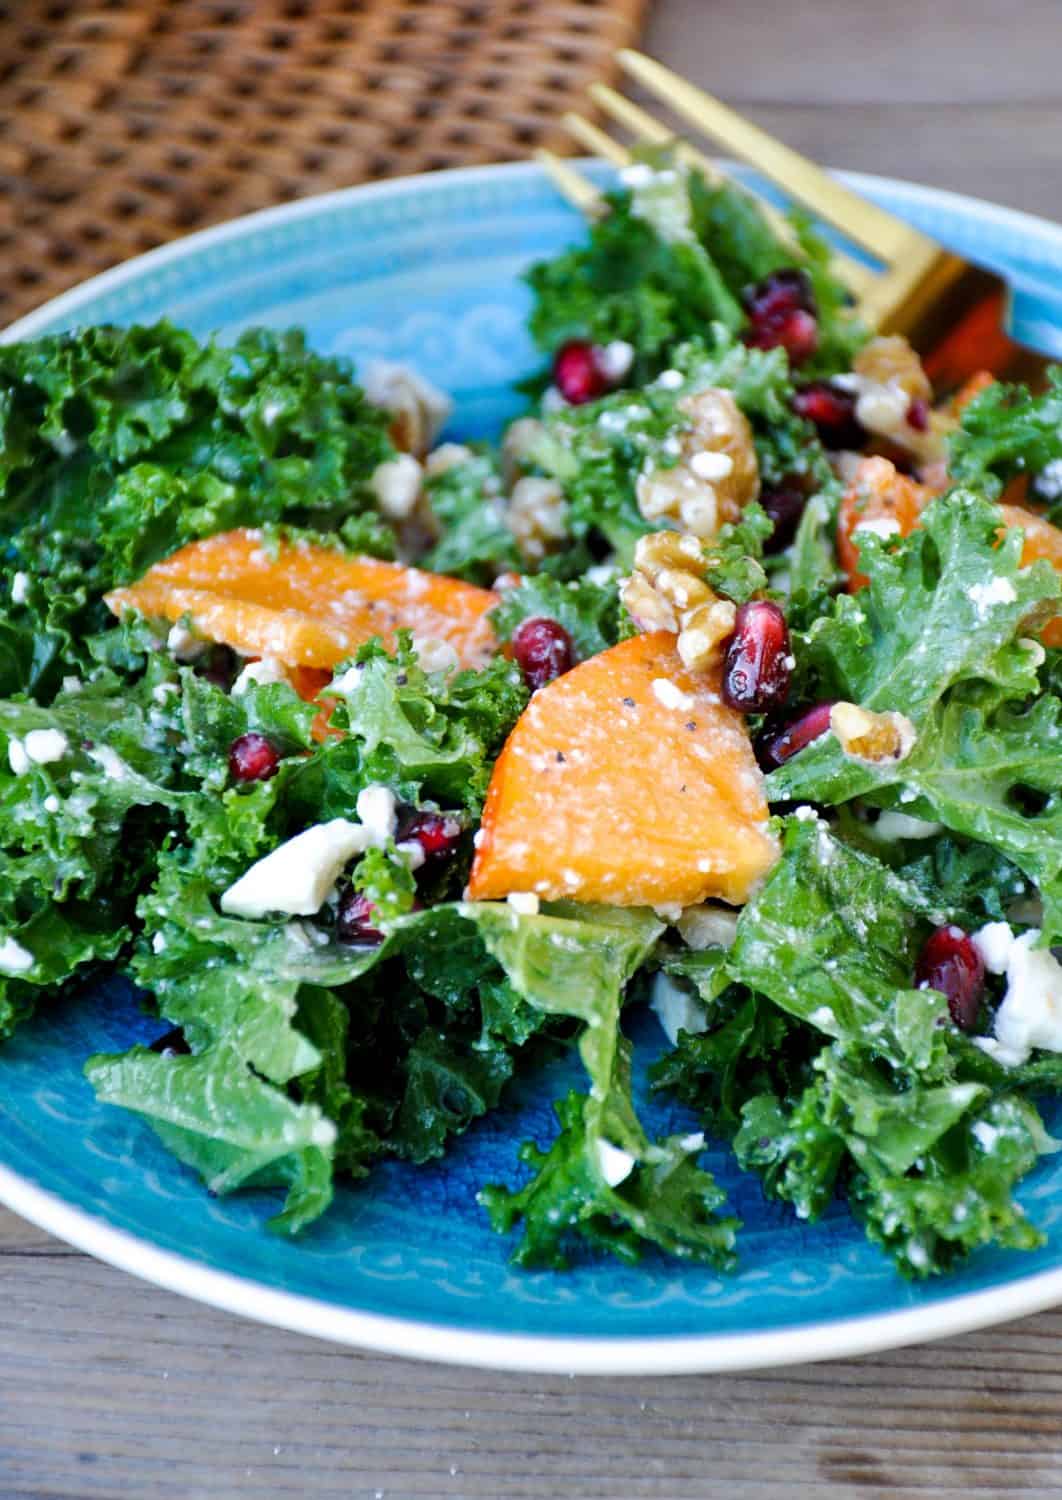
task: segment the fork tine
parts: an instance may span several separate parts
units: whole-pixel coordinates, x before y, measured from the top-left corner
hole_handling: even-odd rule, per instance
[[[628,48],[617,53],[617,60],[625,71],[686,121],[709,135],[735,155],[746,161],[873,254],[889,262],[911,253],[913,248],[930,245],[918,231],[841,185],[814,163],[748,121],[716,99],[643,54]]]
[[[553,181],[562,195],[580,211],[590,218],[597,218],[607,211],[607,205],[602,194],[578,172],[551,152],[540,147],[534,153],[535,159],[541,164]]]
[[[573,138],[592,152],[619,167],[623,167],[631,163],[631,153],[600,128],[580,115],[569,111],[562,116],[561,123]]]
[[[650,114],[607,85],[595,83],[588,90],[591,99],[604,113],[641,140],[653,145],[666,145],[675,142],[674,134]],[[858,297],[863,297],[875,278],[875,271],[838,249],[831,252],[831,271]],[[792,225],[775,206],[751,190],[743,187],[743,191],[754,200],[774,232],[784,244],[797,249],[797,241]],[[727,179],[708,157],[686,142],[677,142],[676,153],[679,160],[701,172],[710,183],[719,184]],[[564,118],[564,123],[579,140],[618,163],[618,158],[592,142],[591,135],[601,138],[615,148],[611,138],[578,116],[571,115]],[[574,125],[576,119],[581,122],[578,131]]]

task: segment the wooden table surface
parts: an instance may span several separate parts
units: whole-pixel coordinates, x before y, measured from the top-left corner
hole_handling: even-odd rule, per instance
[[[161,1292],[85,1258],[0,1209],[0,1500],[15,1496],[203,1500],[232,1496],[408,1500],[557,1500],[700,1500],[704,1497],[944,1497],[1062,1495],[1062,1311],[997,1329],[895,1354],[744,1376],[621,1380],[505,1375],[423,1365],[356,1353],[253,1325]],[[891,0],[874,7],[836,0],[658,0],[649,40],[652,50],[801,148],[835,164],[908,176],[1062,219],[1062,9],[1057,0],[1014,0],[1008,5],[971,5],[968,0]]]

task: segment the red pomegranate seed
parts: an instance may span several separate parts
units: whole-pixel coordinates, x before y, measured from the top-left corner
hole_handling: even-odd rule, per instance
[[[281,756],[267,737],[260,733],[252,731],[239,736],[232,744],[229,751],[229,769],[234,779],[240,782],[248,782],[269,779],[277,772]]]
[[[955,924],[937,928],[927,940],[919,956],[915,972],[918,987],[928,987],[945,994],[951,1019],[962,1031],[971,1032],[976,1028],[979,1007],[984,988],[984,963],[970,937]]]
[[[792,267],[774,272],[746,293],[744,298],[751,325],[745,335],[745,342],[753,347],[764,349],[785,347],[792,365],[798,365],[811,356],[818,347],[817,309],[810,281],[804,272]]]
[[[512,637],[513,654],[528,686],[534,691],[571,669],[574,664],[574,648],[570,634],[563,626],[550,618],[538,617],[523,621]]]
[[[553,365],[553,381],[566,401],[573,405],[581,405],[605,395],[613,386],[601,364],[596,347],[587,340],[573,339],[562,345],[555,355]]]
[[[861,447],[866,439],[866,432],[856,417],[854,394],[826,381],[813,381],[796,391],[792,399],[793,411],[815,424],[824,445],[832,449]]]
[[[764,552],[770,555],[782,551],[792,540],[806,504],[807,497],[801,489],[795,486],[784,485],[776,488],[762,491],[759,497],[760,504],[774,524],[774,529],[764,543]]]
[[[923,398],[913,398],[910,402],[906,414],[906,420],[909,426],[916,431],[923,433],[928,431],[930,411],[928,402]]]
[[[384,934],[374,926],[375,910],[373,904],[364,893],[348,886],[341,896],[337,912],[336,935],[340,942],[356,944],[380,944],[384,939]]]
[[[756,713],[780,707],[787,696],[792,668],[789,634],[783,611],[772,601],[757,600],[744,604],[737,611],[734,631],[726,651],[722,681],[722,697],[729,706],[743,713]]]
[[[777,768],[819,738],[829,730],[832,702],[823,702],[810,709],[791,722],[783,729],[764,741],[759,749],[760,764],[766,769]]]
[[[456,850],[462,831],[462,825],[458,819],[448,814],[429,811],[411,812],[399,825],[399,842],[415,841],[419,843],[426,861],[448,858]]]

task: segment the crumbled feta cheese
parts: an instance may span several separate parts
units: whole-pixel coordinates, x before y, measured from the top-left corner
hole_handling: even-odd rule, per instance
[[[164,935],[160,932],[155,932],[152,937],[151,942],[152,951],[157,954],[164,952],[167,946],[167,941]]]
[[[396,853],[404,858],[411,871],[415,872],[425,865],[426,857],[423,844],[416,839],[402,841],[396,844]]]
[[[519,915],[530,916],[538,915],[540,908],[539,897],[532,892],[513,892],[508,895],[507,902],[511,909]]]
[[[35,962],[35,957],[12,937],[9,936],[0,941],[0,972],[11,975],[23,973],[32,968]]]
[[[130,779],[132,775],[130,769],[118,754],[108,746],[97,746],[88,751],[89,756],[101,769],[108,778],[115,781],[125,781]]]
[[[677,1045],[680,1029],[694,1034],[699,1034],[707,1030],[704,1009],[699,1000],[677,984],[669,975],[660,970],[654,978],[651,992],[650,1005],[671,1045]]]
[[[735,942],[739,912],[712,905],[699,905],[685,909],[675,925],[689,948],[699,951],[712,947],[730,948]]]
[[[670,679],[662,678],[656,678],[652,680],[651,689],[658,702],[665,708],[687,712],[695,706],[694,698],[680,689]]]
[[[26,602],[29,594],[30,580],[29,575],[20,571],[14,574],[11,585],[11,600],[16,605],[21,605]]]
[[[635,351],[633,346],[625,340],[618,339],[611,341],[597,350],[597,362],[600,369],[610,382],[618,382],[628,374],[634,361]]]
[[[989,971],[996,974],[1005,973],[1007,981],[1006,993],[995,1014],[994,1037],[976,1039],[979,1046],[1004,1066],[1016,1066],[1025,1062],[1035,1047],[1062,1053],[1062,967],[1049,948],[1035,947],[1041,933],[1035,928],[1017,937],[1006,922],[992,922],[973,934],[973,942]]]
[[[810,1013],[808,1017],[809,1022],[821,1030],[829,1031],[836,1026],[836,1019],[834,1011],[828,1006],[820,1006]]]
[[[168,634],[166,644],[169,651],[180,661],[190,661],[203,652],[206,643],[196,637],[194,633],[181,622],[173,625]]]
[[[985,1121],[976,1121],[971,1128],[971,1132],[983,1150],[988,1153],[993,1150],[1000,1136],[1000,1132],[998,1128]]]
[[[290,681],[288,670],[280,660],[271,656],[265,656],[258,660],[247,662],[234,681],[231,690],[232,696],[241,696],[253,685],[261,686],[286,683]]]
[[[61,807],[60,799],[54,794],[50,794],[44,799],[43,806],[45,811],[51,815],[58,813]]]
[[[626,1151],[613,1145],[604,1139],[599,1139],[595,1142],[598,1167],[604,1180],[609,1187],[616,1187],[629,1176],[635,1165],[635,1157]]]
[[[853,529],[853,535],[864,533],[870,533],[884,539],[900,534],[901,528],[899,521],[894,517],[868,517],[859,521]]]
[[[220,897],[222,910],[230,914],[253,919],[275,912],[291,915],[313,915],[320,910],[344,866],[354,856],[365,852],[371,841],[370,830],[363,825],[339,818],[315,825],[292,838],[258,861]]]
[[[177,685],[171,682],[163,682],[156,685],[152,691],[152,698],[157,704],[165,705],[170,698],[177,695],[180,691]]]
[[[942,831],[943,824],[918,818],[899,812],[889,810],[882,813],[874,827],[876,835],[888,841],[903,839],[925,839],[934,836]]]
[[[654,383],[657,387],[667,390],[678,390],[685,382],[685,378],[681,372],[670,367],[659,375]]]
[[[704,1149],[705,1141],[705,1137],[703,1132],[694,1132],[679,1138],[677,1144],[681,1149],[687,1152],[697,1152]]]
[[[333,1147],[337,1138],[337,1129],[333,1122],[323,1117],[314,1123],[311,1130],[311,1139],[313,1144],[323,1148]]]
[[[83,683],[81,678],[75,675],[67,675],[62,678],[61,687],[63,693],[70,695],[77,695],[83,690]]]
[[[710,482],[719,481],[729,477],[733,470],[733,460],[727,453],[704,450],[696,453],[689,459],[689,467],[696,476]]]
[[[654,174],[652,167],[643,162],[634,162],[623,167],[618,174],[622,184],[631,189],[645,188],[653,184]]]
[[[1051,501],[1062,498],[1062,457],[1048,463],[1036,478],[1034,487],[1037,494],[1044,499]]]
[[[396,800],[394,793],[385,784],[375,783],[363,789],[358,795],[356,803],[357,816],[369,835],[371,843],[381,848],[394,835],[397,825]]]
[[[56,729],[39,729],[28,732],[23,742],[24,750],[30,761],[39,764],[49,764],[59,761],[69,752],[70,746],[66,735]]]
[[[377,466],[370,479],[370,485],[382,513],[391,519],[400,520],[407,519],[415,507],[420,494],[423,474],[422,467],[416,458],[407,453],[400,453],[394,459],[386,460]]]
[[[551,415],[567,408],[569,404],[559,389],[551,384],[544,392],[540,400],[540,408],[543,414]]]
[[[448,642],[438,638],[428,637],[422,638],[414,636],[413,647],[417,654],[419,664],[424,671],[430,673],[454,671],[459,664],[458,654],[453,646]]]
[[[805,822],[815,822],[819,821],[819,815],[816,809],[809,805],[804,804],[797,807],[792,814],[798,821]]]
[[[32,763],[21,740],[16,737],[11,737],[8,744],[8,760],[11,771],[17,776],[22,775],[29,771]]]
[[[1016,600],[1016,593],[1010,580],[998,576],[985,583],[978,583],[971,586],[966,590],[967,596],[973,604],[979,618],[984,618],[993,605],[1012,603]]]
[[[345,672],[334,678],[329,686],[330,693],[338,693],[345,697],[351,696],[360,686],[364,680],[364,665],[354,665]]]

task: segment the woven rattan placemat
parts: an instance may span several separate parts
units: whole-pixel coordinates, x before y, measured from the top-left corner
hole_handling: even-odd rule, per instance
[[[103,268],[205,225],[304,195],[367,180],[462,164],[525,157],[536,144],[568,148],[558,117],[564,109],[583,104],[587,84],[611,76],[613,50],[634,40],[647,0],[224,0],[103,0],[88,4],[16,0],[0,6],[0,325]]]

